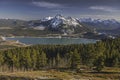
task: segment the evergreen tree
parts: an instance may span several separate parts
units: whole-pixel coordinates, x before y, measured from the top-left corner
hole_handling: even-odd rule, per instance
[[[31,53],[32,65],[33,70],[36,69],[37,59],[37,53],[39,53],[37,50],[33,49]]]
[[[56,61],[54,57],[52,63],[53,68],[56,67]]]
[[[77,50],[76,48],[72,54],[71,63],[71,67],[74,68],[79,68],[80,62],[80,55]]]
[[[2,71],[2,66],[4,63],[4,57],[0,51],[0,71]]]
[[[94,64],[96,67],[96,71],[100,72],[104,67],[104,60],[103,56],[99,56],[96,60]]]
[[[62,64],[60,64],[61,62],[61,58],[59,53],[57,53],[56,60],[56,67],[58,67]]]
[[[47,57],[45,52],[43,52],[41,53],[42,61],[42,66],[46,66],[47,64]]]

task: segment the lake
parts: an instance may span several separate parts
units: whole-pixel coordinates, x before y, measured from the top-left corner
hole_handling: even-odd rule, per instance
[[[27,37],[22,37],[24,38],[20,37],[15,37],[17,38],[6,38],[6,40],[17,40],[15,41],[19,40],[17,41],[27,44],[79,44],[84,43],[85,44],[90,43],[94,43],[98,40],[91,39],[79,38],[41,38]]]

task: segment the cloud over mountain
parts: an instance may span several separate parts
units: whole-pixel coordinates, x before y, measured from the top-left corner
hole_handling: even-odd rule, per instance
[[[42,1],[38,1],[40,2],[33,1],[32,4],[39,7],[50,8],[62,8],[63,6],[63,5],[56,3],[48,2]]]
[[[116,12],[120,11],[116,8],[107,6],[90,6],[89,9],[96,10],[104,11],[109,12]]]

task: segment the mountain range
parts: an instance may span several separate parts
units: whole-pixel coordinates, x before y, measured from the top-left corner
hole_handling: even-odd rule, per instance
[[[42,19],[36,20],[32,20],[28,21],[12,19],[0,19],[0,32],[1,30],[0,34],[2,35],[3,34],[11,34],[17,36],[21,35],[25,35],[29,36],[30,35],[35,34],[36,37],[36,35],[53,34],[64,34],[68,35],[79,34],[79,36],[86,36],[86,35],[88,36],[88,33],[92,35],[89,35],[90,36],[92,36],[94,33],[94,36],[99,36],[97,35],[103,34],[101,35],[105,34],[105,36],[108,35],[118,35],[116,36],[120,35],[120,22],[119,22],[114,19],[103,20],[99,19],[85,18],[73,18],[69,16],[70,17],[65,17],[59,14],[55,15],[57,16],[51,17],[46,17]],[[9,27],[11,29],[7,30],[6,30],[7,28],[5,27]],[[7,31],[9,32],[6,32]]]
[[[98,30],[111,30],[116,29],[120,27],[120,22],[119,22],[114,19],[103,20],[99,19],[86,18],[82,18],[78,20],[80,21],[80,22],[87,26],[88,26],[92,28],[96,28]]]
[[[103,20],[99,19],[85,18],[79,19],[79,21],[84,25],[89,27],[90,28],[95,28],[97,32],[103,33],[111,35],[118,36],[120,35],[120,22],[114,19]]]
[[[71,17],[65,17],[59,14],[54,17],[47,17],[42,20],[40,20],[42,21],[36,24],[35,22],[33,25],[30,25],[34,27],[33,28],[37,27],[41,28],[42,27],[46,27],[44,28],[50,30],[55,31],[59,31],[61,33],[71,34],[78,33],[86,33],[84,32],[88,31],[86,32],[91,31],[90,29],[82,25],[79,21],[79,20],[76,19]]]

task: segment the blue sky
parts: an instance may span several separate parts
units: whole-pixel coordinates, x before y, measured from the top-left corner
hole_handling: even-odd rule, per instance
[[[36,19],[40,19],[47,16],[55,16],[57,14],[61,14],[65,16],[71,16],[77,18],[83,18],[83,17],[87,18],[89,17],[94,18],[109,19],[113,19],[120,20],[120,0],[0,0],[0,18],[4,18],[17,19],[29,20]]]

